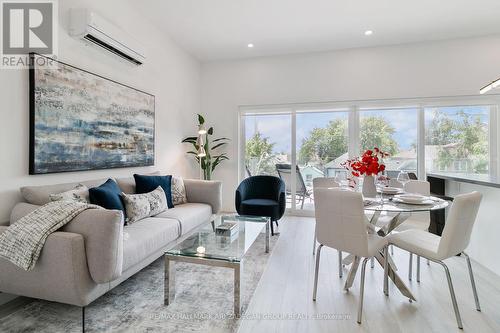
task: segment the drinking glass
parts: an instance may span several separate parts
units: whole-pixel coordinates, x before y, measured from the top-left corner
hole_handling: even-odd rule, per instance
[[[398,174],[397,181],[400,182],[402,185],[403,183],[403,188],[404,190],[405,186],[410,180],[408,173],[406,171],[402,171]]]
[[[379,200],[382,205],[383,203],[383,188],[388,186],[388,179],[385,175],[381,174],[380,174],[375,177],[375,184],[378,190],[379,194]]]

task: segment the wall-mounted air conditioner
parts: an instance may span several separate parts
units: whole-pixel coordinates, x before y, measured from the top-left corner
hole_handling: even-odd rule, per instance
[[[102,48],[136,65],[140,65],[144,63],[145,59],[145,54],[143,49],[135,39],[121,29],[105,19],[87,9],[70,9],[70,35]]]

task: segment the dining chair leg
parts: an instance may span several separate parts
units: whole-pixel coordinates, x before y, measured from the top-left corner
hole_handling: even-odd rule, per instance
[[[275,235],[274,230],[274,225],[272,224],[274,224],[272,220],[271,220],[270,224],[271,228],[271,235],[274,236]]]
[[[316,260],[315,273],[314,284],[313,297],[313,301],[316,301],[317,289],[318,277],[320,260],[320,256],[321,250],[323,246],[324,245],[320,244],[317,249]]]
[[[339,250],[338,253],[338,259],[339,263],[338,264],[339,274],[339,278],[342,278],[343,277],[342,262],[343,258],[342,257],[342,251]]]
[[[417,281],[419,284],[420,280],[420,257],[421,256],[417,255]]]
[[[370,260],[370,266],[373,270],[374,266],[375,261],[373,256]]]
[[[315,255],[316,247],[316,225],[314,229],[313,246],[313,256]]]
[[[439,262],[443,267],[445,271],[449,288],[450,293],[454,310],[458,327],[459,329],[463,329],[463,326],[455,294],[452,282],[450,273],[448,267],[443,262]]]
[[[302,210],[304,205],[305,199],[305,195],[303,195],[302,198],[301,208]]]
[[[389,296],[388,289],[388,276],[389,258],[389,246],[386,246],[384,249],[384,279],[383,290],[385,295],[388,296]]]
[[[427,265],[430,266],[430,261],[431,260],[427,259]]]
[[[412,267],[413,255],[410,251],[409,256],[409,265],[408,278],[411,282],[412,278]]]
[[[364,294],[365,274],[366,269],[366,265],[369,258],[366,258],[363,260],[361,274],[360,293],[360,298],[359,302],[358,311],[357,324],[361,324],[362,317],[362,313]]]
[[[391,255],[394,255],[394,247],[395,246],[391,245]]]
[[[479,300],[478,296],[475,282],[472,269],[470,258],[465,252],[462,252],[462,253],[465,257],[467,262],[470,278],[473,292],[477,311],[481,311]]]

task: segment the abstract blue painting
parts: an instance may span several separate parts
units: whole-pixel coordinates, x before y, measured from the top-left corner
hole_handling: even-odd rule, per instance
[[[155,139],[155,99],[153,95],[141,91],[89,72],[61,62],[51,61],[51,66],[37,64],[47,64],[39,59],[41,55],[31,54],[33,64],[29,71],[30,77],[30,174],[38,174],[154,165],[155,155],[154,151]]]

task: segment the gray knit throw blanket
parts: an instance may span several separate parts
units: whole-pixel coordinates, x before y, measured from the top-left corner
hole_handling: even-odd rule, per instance
[[[38,259],[47,238],[51,233],[57,230],[66,224],[83,211],[89,209],[99,209],[99,206],[79,202],[65,201],[54,201],[40,207],[23,217],[13,224],[8,227],[0,236],[0,257],[9,261],[24,270],[29,271],[33,269]]]

